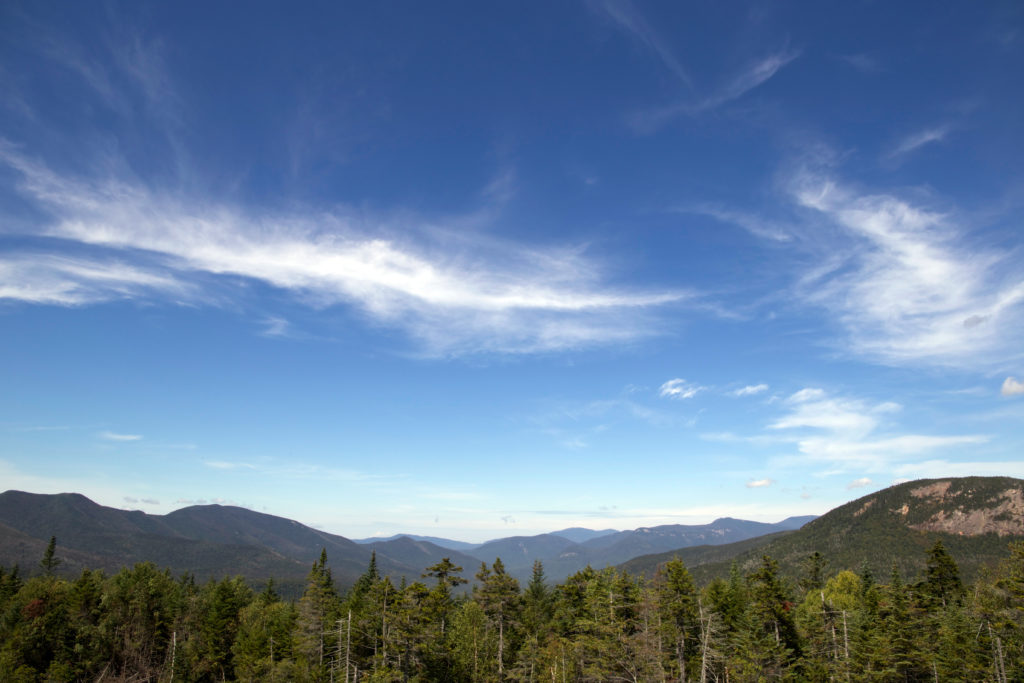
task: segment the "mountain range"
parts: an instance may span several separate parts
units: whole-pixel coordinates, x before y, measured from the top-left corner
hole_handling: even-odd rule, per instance
[[[907,577],[922,570],[928,547],[941,539],[969,580],[986,565],[1006,556],[1007,541],[1024,539],[1024,481],[1005,477],[970,477],[908,482],[864,496],[818,517],[793,517],[772,525],[723,517],[707,525],[666,525],[627,530],[591,530],[575,528],[539,535],[502,538],[477,544],[432,537],[401,536],[356,541],[305,526],[292,520],[236,507],[215,505],[189,506],[162,516],[105,507],[75,493],[49,495],[10,491],[0,494],[0,565],[35,570],[51,536],[56,537],[63,571],[71,575],[88,566],[112,572],[141,561],[151,561],[176,573],[191,573],[198,579],[240,574],[256,585],[273,577],[285,595],[298,595],[312,564],[324,549],[335,580],[343,590],[365,571],[374,553],[379,571],[396,579],[419,580],[424,569],[446,557],[463,568],[463,577],[472,578],[481,562],[491,563],[500,556],[510,574],[525,582],[536,560],[542,561],[548,581],[559,582],[586,566],[618,566],[633,573],[652,575],[662,563],[676,556],[684,560],[699,583],[727,574],[733,564],[746,573],[766,554],[778,560],[784,573],[796,577],[806,557],[817,550],[829,560],[831,570],[867,568],[884,578],[895,564]]]
[[[548,580],[559,581],[589,564],[598,567],[618,564],[639,555],[707,543],[722,544],[801,526],[812,518],[802,517],[771,524],[724,518],[705,525],[666,525],[628,531],[568,529],[555,533],[504,538],[478,544],[426,537],[398,536],[386,539],[363,539],[359,542],[302,525],[295,521],[238,507],[215,505],[189,506],[162,516],[101,506],[78,493],[43,494],[9,491],[0,494],[0,565],[18,565],[28,570],[35,568],[51,536],[56,537],[65,572],[71,573],[87,567],[112,571],[142,561],[151,561],[176,573],[190,572],[200,579],[239,574],[256,583],[271,577],[286,590],[302,585],[311,565],[325,549],[334,578],[343,586],[351,584],[366,568],[375,552],[379,571],[396,578],[419,579],[423,569],[447,556],[471,578],[481,562],[491,563],[500,556],[510,574],[524,580],[529,577],[535,559],[543,562]]]

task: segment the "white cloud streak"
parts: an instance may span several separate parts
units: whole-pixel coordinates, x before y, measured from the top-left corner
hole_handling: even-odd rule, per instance
[[[140,184],[115,180],[84,181],[62,177],[0,145],[0,160],[22,173],[21,193],[55,218],[45,230],[52,243],[102,248],[118,256],[105,262],[78,260],[55,254],[35,255],[13,254],[0,257],[0,292],[4,297],[34,303],[82,304],[120,297],[198,295],[198,275],[233,276],[255,279],[287,291],[318,308],[340,305],[354,306],[376,321],[407,332],[430,354],[554,351],[604,343],[625,342],[656,333],[653,309],[693,297],[682,291],[641,292],[618,290],[603,285],[599,267],[576,249],[535,250],[512,244],[463,237],[416,223],[434,242],[419,245],[385,236],[394,231],[388,220],[333,214],[295,213],[255,217],[236,207],[208,204],[154,194]],[[144,257],[160,266],[147,269],[124,261]]]
[[[768,487],[775,483],[773,479],[767,478],[763,479],[747,481],[746,486],[748,488],[761,488]]]
[[[847,484],[847,490],[851,490],[864,487],[869,485],[873,483],[871,479],[867,477],[863,477],[854,480]]]
[[[732,396],[741,397],[756,395],[768,390],[769,386],[766,384],[758,384],[756,385],[748,385],[736,390],[732,392]]]
[[[204,461],[203,464],[207,467],[220,470],[256,470],[257,466],[253,464],[244,462],[220,461]]]
[[[847,189],[821,173],[803,172],[794,177],[791,187],[797,203],[820,214],[842,229],[841,240],[827,245],[833,257],[830,267],[806,276],[796,293],[807,302],[821,306],[832,312],[846,329],[851,351],[887,363],[925,362],[930,364],[974,366],[997,364],[1021,355],[1019,345],[1024,297],[1024,268],[1010,254],[972,249],[947,217],[889,195],[861,195]]]
[[[128,442],[141,440],[143,437],[140,435],[115,433],[115,432],[105,431],[98,434],[99,438],[106,440],[120,442]]]

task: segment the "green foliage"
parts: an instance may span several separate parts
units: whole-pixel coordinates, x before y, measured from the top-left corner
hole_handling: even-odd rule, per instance
[[[934,545],[923,556],[929,570],[918,583],[908,584],[898,563],[892,566],[886,583],[878,583],[871,572],[825,574],[825,557],[813,558],[797,591],[773,558],[766,556],[749,572],[735,564],[729,574],[699,591],[683,560],[670,560],[651,581],[616,570],[585,568],[558,586],[548,587],[539,563],[524,592],[499,559],[480,568],[471,594],[453,598],[450,589],[462,580],[455,565],[442,562],[425,570],[438,584],[392,584],[373,564],[343,599],[336,593],[325,553],[312,565],[302,597],[296,602],[282,601],[271,586],[257,594],[239,578],[223,578],[197,587],[191,577],[177,578],[149,563],[109,575],[85,569],[74,581],[43,574],[22,582],[14,570],[0,569],[0,681],[191,681],[481,681],[841,681],[1024,680],[1024,544],[1015,543],[1002,563],[967,590],[943,546]]]

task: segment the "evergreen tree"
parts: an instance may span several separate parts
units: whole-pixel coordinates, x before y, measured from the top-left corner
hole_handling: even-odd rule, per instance
[[[235,678],[231,657],[232,648],[239,625],[240,613],[253,599],[252,592],[241,577],[209,582],[202,592],[203,612],[200,629],[202,643],[201,658],[198,668],[200,674],[207,672],[214,677],[223,680]]]
[[[427,568],[421,577],[425,578],[429,577],[436,578],[437,584],[434,593],[434,605],[440,625],[442,638],[444,633],[446,619],[452,607],[451,589],[469,582],[459,575],[464,569],[452,563],[448,557],[444,557],[441,561]]]
[[[791,610],[793,604],[788,598],[779,571],[778,562],[764,554],[760,568],[749,577],[752,604],[763,628],[767,631],[773,632],[776,644],[794,657],[799,656],[800,645]]]
[[[825,579],[825,573],[828,563],[824,556],[819,551],[814,551],[811,555],[806,558],[802,564],[804,574],[798,583],[805,594],[814,591],[820,590],[824,587]]]
[[[660,630],[668,650],[671,655],[669,669],[678,680],[685,681],[697,669],[696,662],[700,655],[700,636],[701,628],[697,593],[691,575],[682,560],[674,558],[661,567],[655,577],[654,581],[659,611]]]
[[[508,635],[506,632],[517,619],[520,606],[519,599],[519,584],[515,578],[507,574],[500,558],[496,558],[493,566],[493,571],[488,571],[486,564],[482,564],[480,572],[476,576],[480,583],[474,590],[474,597],[497,629],[498,635],[498,647],[496,655],[498,681],[503,680],[506,654],[505,646]]]
[[[20,590],[23,584],[20,575],[20,571],[18,565],[14,565],[9,571],[0,565],[0,611],[6,607],[6,603]]]
[[[426,568],[425,572],[421,575],[423,578],[430,577],[436,578],[438,587],[447,592],[460,585],[468,583],[468,580],[458,575],[463,571],[463,568],[452,563],[448,557],[444,557],[441,561]]]
[[[293,605],[277,600],[267,601],[262,594],[238,613],[237,633],[232,646],[233,668],[238,681],[246,683],[255,683],[265,681],[290,681],[297,677],[294,659],[294,635],[297,612]]]
[[[257,598],[261,604],[266,605],[272,604],[281,600],[280,595],[277,593],[273,577],[270,577],[263,591],[261,591]]]
[[[52,576],[56,568],[62,563],[61,559],[57,558],[55,554],[56,542],[55,536],[51,536],[40,564],[46,576]]]
[[[138,563],[131,569],[123,569],[111,579],[107,587],[106,611],[100,627],[111,640],[112,653],[111,670],[120,673],[133,672],[140,677],[154,677],[162,670],[169,655],[169,650],[175,641],[175,621],[181,606],[181,587],[170,575],[168,570],[161,570],[151,563]]]
[[[499,681],[502,675],[498,668],[499,656],[499,649],[495,630],[491,628],[490,619],[482,606],[476,600],[466,600],[456,609],[453,615],[450,633],[453,653],[453,679],[470,682]]]
[[[111,657],[110,642],[101,629],[104,610],[105,578],[102,572],[84,569],[79,577],[70,587],[68,595],[68,616],[74,633],[73,656],[73,678],[80,680],[91,679]]]
[[[925,607],[945,606],[949,602],[959,603],[964,595],[964,589],[960,577],[959,569],[955,561],[943,546],[941,540],[937,540],[928,553],[925,578],[918,588]]]
[[[882,663],[886,672],[903,680],[911,680],[923,670],[914,639],[917,623],[908,592],[898,567],[894,562],[892,569],[887,595],[888,602],[883,621],[885,640],[879,643],[883,650]]]
[[[320,557],[313,565],[309,574],[303,594],[299,601],[297,621],[298,634],[296,646],[313,681],[320,681],[329,679],[330,659],[328,633],[333,627],[333,622],[338,612],[338,597],[330,571],[327,565],[326,550],[322,549]]]
[[[539,559],[533,563],[531,577],[523,594],[523,605],[522,622],[524,631],[528,634],[538,638],[548,629],[553,610],[553,597],[551,591],[547,585],[543,565]]]

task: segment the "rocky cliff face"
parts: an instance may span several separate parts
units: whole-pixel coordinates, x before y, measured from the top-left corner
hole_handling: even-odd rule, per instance
[[[1017,488],[1007,488],[978,500],[977,492],[969,490],[951,490],[953,481],[941,480],[910,490],[911,495],[925,502],[939,503],[941,507],[926,520],[909,526],[916,530],[941,532],[966,536],[974,536],[991,533],[1001,536],[1024,536],[1024,490]],[[902,511],[906,514],[906,504]]]

